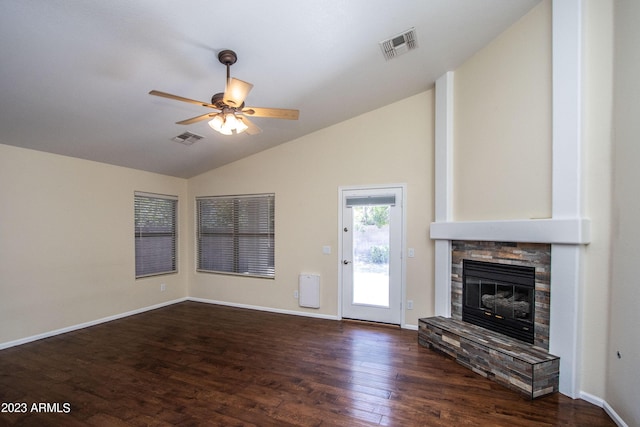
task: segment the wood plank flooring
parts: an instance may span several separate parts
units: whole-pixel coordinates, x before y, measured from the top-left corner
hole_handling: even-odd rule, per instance
[[[462,367],[443,355],[417,345],[417,332],[352,323],[284,315],[191,302],[186,302],[104,324],[0,351],[0,403],[27,403],[26,413],[0,413],[0,425],[45,426],[363,426],[379,425],[400,426],[615,426],[603,410],[582,400],[574,400],[559,394],[531,401]],[[47,412],[32,411],[34,403],[48,403]]]

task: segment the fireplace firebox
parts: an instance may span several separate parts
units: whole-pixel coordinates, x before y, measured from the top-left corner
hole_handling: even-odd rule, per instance
[[[487,262],[463,259],[463,291],[462,320],[495,331],[531,344],[534,344],[535,294],[535,268],[533,267]]]

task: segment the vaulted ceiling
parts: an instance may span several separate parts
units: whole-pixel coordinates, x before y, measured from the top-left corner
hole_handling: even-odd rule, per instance
[[[537,4],[540,0],[255,0],[233,1],[203,0],[3,0],[0,4],[0,143],[181,177],[190,177],[429,89],[440,75],[459,66]],[[300,118],[296,121],[261,118],[251,119],[264,131],[257,135],[224,136],[213,131],[205,121],[186,126],[174,123],[207,112],[204,107],[147,95],[154,89],[210,103],[212,94],[224,91],[226,70],[216,57],[221,49],[232,49],[239,55],[230,75],[255,84],[245,103],[250,106],[300,109]],[[385,60],[379,42],[415,27],[418,48],[390,60]],[[190,147],[170,140],[187,130],[205,137]]]

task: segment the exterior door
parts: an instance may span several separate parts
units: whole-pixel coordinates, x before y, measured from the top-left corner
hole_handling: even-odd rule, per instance
[[[341,189],[341,239],[342,317],[363,320],[396,324],[401,324],[402,310],[402,222],[403,190],[401,186],[387,188],[349,189]]]

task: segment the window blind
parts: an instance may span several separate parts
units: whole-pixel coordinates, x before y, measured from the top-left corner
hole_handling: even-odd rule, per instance
[[[275,278],[274,251],[275,240],[274,223],[275,194],[262,194],[243,196],[225,196],[197,198],[197,270],[202,271],[255,276],[271,278]]]
[[[135,200],[135,252],[136,278],[161,274],[177,272],[176,261],[176,243],[177,237],[176,226],[178,197],[136,192],[134,196]]]

